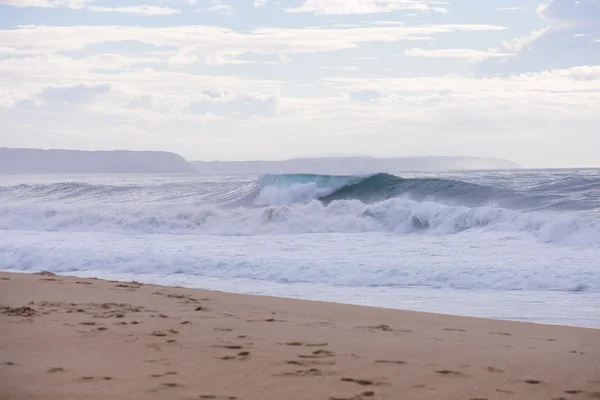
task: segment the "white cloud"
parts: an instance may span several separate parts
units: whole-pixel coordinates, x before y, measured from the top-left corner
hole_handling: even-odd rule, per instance
[[[435,6],[440,2],[435,2],[423,0],[306,0],[301,6],[293,8],[287,8],[286,11],[292,13],[312,13],[316,15],[354,15],[384,13],[400,10],[416,10],[426,12],[448,13],[448,8]]]
[[[418,57],[441,58],[466,58],[472,60],[482,60],[488,58],[505,58],[514,56],[514,54],[508,53],[501,53],[490,51],[485,51],[469,49],[450,49],[426,50],[415,48],[407,49],[404,54],[407,56]]]
[[[545,69],[562,69],[580,65],[589,65],[600,64],[600,55],[592,40],[581,39],[586,37],[600,35],[600,2],[596,0],[552,0],[548,3],[540,5],[537,10],[540,17],[547,21],[548,26],[523,37],[509,41],[505,41],[493,51],[516,53],[515,57],[498,63],[488,59],[479,67],[480,71],[497,73],[502,72],[507,73],[528,72]]]
[[[208,11],[216,13],[220,13],[228,15],[232,14],[236,11],[235,10],[232,6],[223,2],[223,0],[211,0],[211,5],[208,9]]]
[[[333,70],[352,71],[358,71],[359,69],[359,67],[355,66],[321,66],[320,69],[327,70]]]
[[[76,62],[72,70],[60,71],[59,65],[68,65],[66,59],[54,69],[52,59],[46,58],[37,62],[42,71],[24,62],[13,61],[11,70],[0,62],[0,97],[1,111],[0,141],[17,146],[33,140],[41,146],[61,147],[102,148],[106,145],[108,126],[113,144],[117,141],[122,148],[152,147],[182,152],[186,157],[243,159],[267,157],[275,151],[278,158],[310,154],[316,140],[327,151],[343,146],[347,151],[389,156],[400,147],[405,153],[421,154],[478,153],[493,157],[508,153],[518,161],[531,160],[531,145],[545,139],[545,151],[535,156],[538,163],[593,162],[598,138],[595,133],[600,120],[600,66],[585,67],[493,78],[456,77],[358,78],[332,78],[314,83],[316,87],[329,86],[333,91],[329,95],[300,97],[281,95],[284,82],[251,80],[227,76],[207,76],[146,70],[116,74],[92,73]],[[567,154],[558,162],[554,152],[576,139],[588,145],[570,159]],[[81,100],[69,108],[64,101],[77,99]],[[54,85],[58,80],[71,80],[70,84]],[[30,99],[34,102],[18,101],[19,97]],[[524,145],[514,149],[515,140]],[[29,90],[30,84],[39,84],[34,90]],[[73,136],[84,131],[85,137]],[[22,128],[25,120],[30,127]]]
[[[51,8],[64,7],[74,9],[80,9],[84,8],[87,4],[92,2],[95,0],[0,0],[0,5],[6,5],[18,7],[28,7]]]
[[[402,21],[396,21],[384,20],[382,21],[376,21],[368,22],[375,25],[402,25],[406,24]]]
[[[0,48],[9,47],[15,50],[32,54],[44,54],[80,50],[90,45],[126,41],[135,41],[160,47],[175,47],[182,64],[198,62],[200,60],[216,65],[236,62],[237,57],[247,53],[266,54],[290,54],[317,53],[356,48],[362,43],[377,42],[395,42],[403,40],[430,40],[433,35],[457,32],[498,31],[506,28],[493,25],[426,25],[422,26],[392,27],[374,27],[347,29],[309,29],[261,28],[242,33],[225,28],[206,26],[187,26],[163,28],[153,28],[122,26],[74,26],[70,27],[26,26],[8,30],[0,30]]]
[[[268,0],[254,0],[253,7],[258,8],[263,7],[267,4]]]
[[[528,48],[536,41],[541,38],[549,31],[550,27],[546,27],[539,30],[535,31],[528,35],[508,41],[503,42],[499,50],[499,51],[520,52]]]
[[[580,27],[589,27],[598,29],[600,22],[600,2],[597,0],[552,0],[549,4],[538,7],[538,12],[540,16],[547,19],[561,22],[571,28]]]
[[[182,12],[180,10],[167,7],[160,7],[145,5],[138,5],[140,6],[118,7],[98,7],[94,6],[90,7],[87,7],[87,10],[94,12],[110,12],[123,13],[143,15],[149,16],[162,15],[167,15],[178,14]]]
[[[370,89],[384,91],[405,90],[471,90],[477,87],[492,87],[496,90],[509,92],[513,91],[523,93],[533,90],[551,92],[582,90],[586,89],[600,91],[600,65],[575,67],[566,69],[514,75],[509,75],[505,77],[476,78],[472,77],[437,77],[385,78],[329,78],[328,81],[336,83],[349,90]]]
[[[597,159],[600,94],[600,34],[590,21],[590,0],[578,0],[588,11],[581,13],[576,3],[548,6],[541,11],[549,27],[510,41],[510,32],[497,25],[436,24],[410,25],[406,13],[431,12],[431,21],[452,21],[453,14],[441,14],[449,5],[439,2],[412,0],[311,0],[295,0],[302,12],[314,14],[368,14],[407,9],[411,11],[388,14],[386,18],[348,17],[324,21],[305,14],[300,20],[309,25],[336,24],[329,28],[290,28],[285,17],[260,29],[247,28],[239,30],[214,26],[158,26],[154,18],[149,26],[76,26],[79,22],[56,26],[19,26],[0,30],[0,145],[84,148],[150,148],[177,151],[194,158],[235,158],[288,157],[313,154],[316,141],[326,153],[344,147],[344,151],[377,155],[466,153],[543,160],[555,165]],[[115,15],[93,15],[91,11],[120,12],[125,8],[142,15],[158,15],[176,2],[163,2],[154,6],[131,6],[91,7],[85,19],[95,22],[115,19]],[[443,75],[445,64],[454,66],[485,59],[473,69],[494,62],[500,73],[493,77]],[[89,8],[89,0],[0,0],[0,4],[43,7]],[[190,5],[198,4],[204,12],[226,12],[234,1],[182,0]],[[286,12],[279,7],[286,2],[269,1],[269,13]],[[565,146],[577,141],[579,152],[564,152]],[[191,15],[168,18],[170,22],[190,21]],[[262,67],[219,66],[262,62]],[[485,43],[489,38],[501,37],[495,49]],[[254,20],[244,21],[244,27],[264,26]],[[245,6],[263,6],[262,0],[251,0]],[[544,152],[530,152],[543,140]],[[442,76],[429,76],[433,64]],[[508,68],[518,61],[528,68]],[[237,27],[238,18],[229,18],[227,23]],[[447,63],[433,58],[459,59]],[[443,45],[429,42],[443,37]],[[486,38],[480,32],[496,32]],[[498,18],[492,7],[489,15]],[[400,41],[416,41],[407,46]]]

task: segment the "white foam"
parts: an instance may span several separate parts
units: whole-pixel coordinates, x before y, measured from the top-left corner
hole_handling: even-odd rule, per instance
[[[600,222],[593,219],[537,213],[521,213],[494,207],[478,207],[474,208],[450,206],[432,202],[420,203],[402,199],[392,199],[372,204],[367,204],[354,200],[334,201],[327,206],[317,201],[299,204],[250,208],[224,209],[209,205],[112,206],[54,205],[27,204],[22,206],[0,206],[0,229],[9,230],[53,231],[77,232],[86,231],[143,234],[208,234],[233,236],[276,234],[385,232],[401,234],[450,235],[465,231],[492,232],[527,232],[540,241],[565,245],[600,245]]]
[[[29,271],[44,269],[60,273],[91,271],[110,274],[127,273],[142,276],[149,274],[186,277],[208,277],[230,279],[252,279],[269,282],[325,284],[358,287],[362,286],[441,287],[460,289],[521,290],[546,290],[600,292],[600,272],[597,263],[600,252],[599,248],[559,246],[539,243],[525,233],[513,234],[490,232],[484,235],[468,232],[457,234],[450,239],[446,236],[399,235],[372,232],[353,234],[331,233],[305,235],[241,236],[226,238],[209,235],[127,235],[91,232],[74,234],[67,232],[13,232],[4,233],[0,239],[0,265],[6,269]]]

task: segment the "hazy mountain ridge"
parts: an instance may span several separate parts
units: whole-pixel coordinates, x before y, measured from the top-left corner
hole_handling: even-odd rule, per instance
[[[260,174],[267,173],[300,173],[349,175],[381,172],[394,173],[405,171],[424,171],[428,172],[450,170],[487,170],[522,169],[517,163],[508,160],[489,158],[428,156],[423,157],[372,158],[366,157],[320,158],[302,158],[277,161],[197,161],[190,162],[201,172],[208,173],[239,173],[243,172]]]
[[[151,151],[93,151],[71,150],[50,150],[32,149],[0,148],[0,173],[32,173],[37,174],[92,173],[182,173],[197,172],[197,169],[181,156],[174,153]]]

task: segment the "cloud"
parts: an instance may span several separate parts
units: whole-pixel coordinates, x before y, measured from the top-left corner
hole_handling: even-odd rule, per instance
[[[597,30],[600,26],[600,2],[597,0],[552,0],[550,3],[538,9],[539,14],[544,18],[568,24],[569,28],[580,27],[595,27]]]
[[[271,117],[276,116],[278,105],[278,95],[273,95],[261,96],[245,94],[231,98],[217,97],[208,95],[206,99],[189,103],[189,109],[192,113],[201,114],[213,114],[219,116],[242,117],[252,116]]]
[[[44,102],[52,104],[80,104],[88,102],[99,96],[110,92],[111,86],[107,84],[102,85],[96,85],[92,86],[82,85],[59,87],[49,87],[43,90],[37,97]]]
[[[32,99],[7,103],[0,110],[0,141],[13,146],[22,146],[33,141],[40,146],[58,147],[103,148],[109,140],[122,148],[160,148],[180,152],[189,157],[242,159],[268,157],[290,157],[310,154],[316,142],[325,152],[343,146],[347,151],[384,156],[391,155],[401,147],[403,154],[458,154],[494,156],[509,154],[518,161],[528,161],[530,166],[546,162],[550,165],[592,164],[597,157],[600,92],[600,66],[581,67],[537,73],[485,78],[449,76],[432,77],[380,78],[363,76],[352,78],[334,77],[315,82],[316,87],[328,87],[328,92],[315,96],[292,96],[282,82],[259,80],[238,77],[144,70],[114,74],[76,72],[86,64],[72,59],[73,67],[65,59],[62,65],[72,69],[49,71],[54,62],[50,57],[37,62],[46,71],[41,74],[16,63],[7,74],[0,64],[0,105],[7,97]],[[31,85],[42,81],[55,82],[61,79],[87,81],[68,86],[46,85],[28,94]],[[579,151],[571,156],[564,153],[564,147],[575,140],[581,144]],[[545,143],[544,152],[530,152],[542,139]],[[516,139],[523,145],[514,148]],[[61,106],[66,99],[70,107]]]
[[[80,10],[85,9],[92,12],[105,13],[124,13],[150,16],[179,14],[181,11],[173,8],[144,5],[116,7],[94,6],[88,6],[96,0],[0,0],[0,5],[6,5],[18,7],[58,8],[61,7]]]
[[[74,9],[80,9],[84,8],[87,4],[92,2],[95,0],[0,0],[0,5],[5,5],[19,7],[27,7],[50,8],[55,8],[62,7]]]
[[[268,2],[268,0],[254,0],[253,7],[257,8],[264,7]]]
[[[600,0],[553,0],[549,3],[541,5],[538,9],[538,13],[541,18],[547,21],[549,25],[526,36],[503,42],[500,46],[491,50],[499,52],[509,52],[517,54],[509,59],[496,61],[488,59],[477,68],[477,72],[488,73],[514,73],[538,71],[548,69],[562,69],[582,65],[591,65],[600,64],[600,54],[594,42],[591,38],[600,36]]]
[[[368,102],[378,100],[383,97],[382,93],[380,91],[368,89],[361,89],[363,90],[353,91],[348,93],[348,97],[352,100],[359,102]]]
[[[292,13],[312,13],[316,15],[354,15],[384,13],[400,10],[416,10],[426,12],[448,13],[448,8],[435,6],[438,4],[447,4],[443,3],[423,0],[305,0],[301,6],[293,8],[287,8],[286,11]]]
[[[321,66],[320,69],[327,70],[332,70],[351,71],[358,71],[360,67],[356,66]]]
[[[4,5],[18,7],[29,7],[52,8],[62,7],[71,8],[77,10],[84,8],[88,3],[91,3],[95,0],[0,0],[0,5]]]
[[[109,12],[122,13],[144,15],[148,16],[165,15],[169,15],[178,14],[182,12],[180,10],[167,7],[160,7],[145,5],[138,5],[140,6],[118,7],[87,7],[86,9],[93,12],[100,12],[104,13]]]
[[[425,50],[416,48],[406,49],[404,54],[407,56],[418,57],[441,58],[464,58],[472,60],[481,60],[489,58],[505,58],[514,56],[514,54],[508,53],[502,53],[490,51],[485,51],[469,49],[451,49]]]
[[[502,51],[516,52],[520,52],[524,50],[529,48],[533,43],[547,34],[551,27],[546,27],[539,30],[533,32],[525,36],[508,41],[503,42],[499,50]]]
[[[38,54],[58,53],[81,50],[91,45],[103,43],[138,42],[161,48],[173,49],[179,55],[170,61],[174,64],[189,64],[203,61],[215,65],[240,62],[237,58],[245,54],[289,54],[318,53],[357,48],[360,44],[372,42],[396,42],[404,40],[431,40],[432,35],[447,34],[458,32],[498,31],[506,28],[496,25],[429,25],[390,27],[373,27],[342,29],[308,28],[293,29],[279,28],[261,28],[243,32],[237,32],[231,29],[208,26],[188,26],[157,28],[126,26],[23,26],[16,29],[0,30],[0,48],[9,47],[14,51]]]
[[[223,0],[211,0],[211,5],[208,9],[208,11],[216,13],[220,13],[228,15],[234,14],[235,10],[232,6],[223,2]]]
[[[456,94],[467,93],[474,99],[482,95],[475,89],[482,88],[487,88],[486,96],[493,97],[502,93],[512,93],[516,95],[531,94],[535,92],[553,93],[588,92],[600,92],[600,65],[595,66],[583,66],[566,69],[514,75],[503,77],[476,78],[472,77],[421,77],[399,78],[327,78],[328,81],[348,92],[367,89],[390,93],[398,91],[435,92],[451,90]],[[507,98],[504,94],[501,98]],[[552,97],[546,99],[552,101]]]

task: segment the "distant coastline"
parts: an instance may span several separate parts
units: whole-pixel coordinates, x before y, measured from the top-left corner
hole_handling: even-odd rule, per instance
[[[70,150],[52,150],[5,148],[0,148],[0,173],[62,174],[143,173],[189,173],[198,171],[189,162],[182,157],[174,153],[164,152],[131,151],[92,151]]]
[[[412,171],[431,172],[455,170],[459,171],[470,170],[494,170],[523,169],[517,163],[507,160],[492,158],[427,156],[422,157],[371,158],[367,157],[323,158],[302,158],[279,161],[192,161],[192,163],[199,171],[207,173],[254,173],[258,174],[271,173],[301,173],[316,174],[349,175],[371,173],[394,173]]]
[[[19,148],[0,148],[0,173],[17,174],[104,174],[127,173],[220,173],[287,174],[301,173],[309,174],[349,175],[375,173],[395,173],[411,171],[428,172],[478,170],[499,170],[522,169],[520,165],[508,160],[489,158],[440,156],[381,158],[359,157],[345,157],[301,158],[278,161],[190,161],[175,153],[158,151],[130,151],[120,150],[108,151],[50,150]]]

